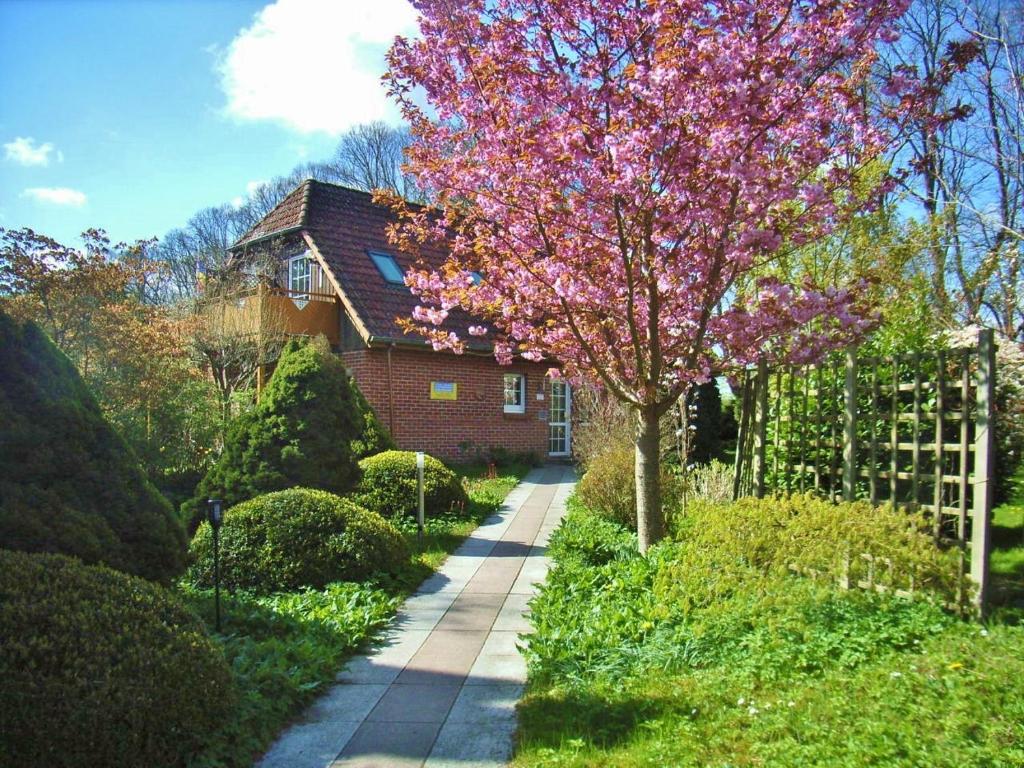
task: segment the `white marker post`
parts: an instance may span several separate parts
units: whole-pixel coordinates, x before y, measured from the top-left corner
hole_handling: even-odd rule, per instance
[[[424,475],[425,457],[424,452],[418,451],[416,454],[417,478],[418,482],[418,536],[421,541],[424,533],[425,513],[424,490]]]

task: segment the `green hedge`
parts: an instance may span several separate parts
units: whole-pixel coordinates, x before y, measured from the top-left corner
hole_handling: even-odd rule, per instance
[[[104,417],[96,401],[70,361],[34,323],[20,324],[0,312],[0,542],[5,548],[33,552],[54,552],[75,556],[88,563],[98,563],[165,583],[183,571],[186,564],[186,535],[169,504],[146,478],[134,454]]]
[[[89,566],[60,555],[0,551],[0,719],[2,734],[1,762],[6,765],[87,766],[177,766],[186,764],[230,713],[236,701],[223,653],[212,643],[200,621],[169,592],[149,582],[102,567]]]
[[[384,451],[359,462],[362,476],[354,497],[360,504],[387,517],[416,514],[418,507],[418,495],[416,455],[413,451]],[[425,512],[429,517],[451,513],[462,514],[467,513],[468,497],[458,476],[437,459],[429,455],[425,457],[424,478],[424,490]]]
[[[399,531],[379,515],[331,493],[311,489],[295,488],[263,495],[233,507],[225,513],[220,533],[221,583],[229,588],[248,588],[264,592],[323,586],[334,581],[360,581],[378,572],[396,573],[409,556]],[[212,532],[208,523],[202,523],[193,540],[191,550],[196,561],[189,571],[189,579],[198,586],[213,586]]]

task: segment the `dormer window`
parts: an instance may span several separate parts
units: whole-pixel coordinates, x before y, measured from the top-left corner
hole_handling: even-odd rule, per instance
[[[387,283],[395,285],[405,285],[404,276],[404,272],[392,255],[380,252],[369,251],[369,255],[377,268]]]

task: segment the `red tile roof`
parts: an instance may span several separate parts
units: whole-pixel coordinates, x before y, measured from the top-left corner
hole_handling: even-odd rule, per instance
[[[302,231],[310,238],[355,311],[358,319],[376,341],[397,340],[423,343],[422,337],[406,335],[395,323],[396,318],[408,318],[419,301],[406,287],[387,283],[371,259],[369,251],[391,254],[405,271],[417,261],[411,255],[398,251],[388,240],[385,228],[397,218],[390,208],[373,203],[371,194],[338,185],[307,179],[235,244],[233,250],[278,233]],[[475,348],[490,348],[480,340],[468,336],[467,327],[475,321],[467,314],[456,310],[451,313],[444,327],[454,331]],[[420,254],[420,260],[432,266],[440,266],[448,255],[441,249],[424,249]]]

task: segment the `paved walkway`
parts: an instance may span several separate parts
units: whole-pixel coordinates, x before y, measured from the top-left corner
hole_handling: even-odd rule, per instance
[[[532,471],[508,496],[499,512],[485,521],[420,589],[406,600],[377,650],[351,660],[335,685],[306,712],[303,720],[286,731],[259,762],[260,768],[350,768],[381,767],[501,766],[510,756],[516,727],[515,704],[521,696],[526,677],[525,663],[516,646],[519,634],[530,630],[524,614],[537,582],[544,580],[549,562],[545,554],[548,538],[560,521],[575,478],[570,467],[552,466]]]

